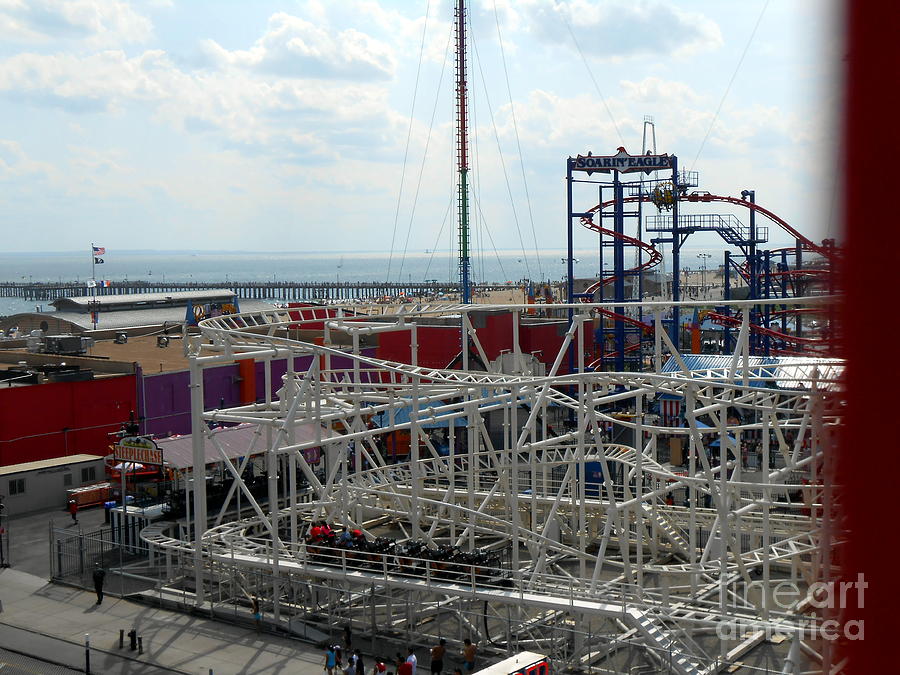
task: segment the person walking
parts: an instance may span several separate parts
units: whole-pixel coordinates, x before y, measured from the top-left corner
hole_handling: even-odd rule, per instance
[[[323,670],[325,670],[328,675],[334,675],[334,672],[336,664],[336,653],[334,647],[331,645],[327,645],[325,659]]]
[[[406,662],[411,664],[411,668],[410,675],[416,675],[417,665],[417,658],[414,652],[414,648],[412,646],[408,646],[408,655],[406,659]]]
[[[471,642],[470,638],[465,638],[463,651],[464,669],[469,672],[474,671],[475,660],[477,652],[477,646]]]
[[[431,648],[431,657],[430,672],[434,675],[441,675],[443,668],[443,661],[446,650],[446,639],[440,638],[438,645]]]
[[[255,624],[256,632],[260,633],[262,615],[259,600],[257,597],[252,597],[251,602],[251,609],[253,616]]]
[[[365,668],[361,653],[359,649],[354,650],[355,662],[355,670],[354,675],[365,675]]]
[[[352,650],[346,650],[347,655],[346,664],[343,665],[343,671],[344,675],[355,675],[356,671],[355,664],[357,658],[356,654]]]
[[[78,507],[77,502],[73,499],[68,501],[68,510],[71,516],[73,523],[76,524],[78,523],[77,517]]]
[[[96,605],[101,605],[103,598],[103,586],[106,573],[99,562],[95,564],[95,568],[92,575],[97,598]]]

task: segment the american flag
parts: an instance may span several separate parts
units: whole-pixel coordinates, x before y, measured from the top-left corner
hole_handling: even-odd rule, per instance
[[[93,249],[93,254],[96,255],[105,255],[106,251],[105,247],[100,247],[94,246]]]
[[[676,426],[680,423],[681,399],[662,399],[660,402],[660,411],[662,419],[662,424],[665,426]]]

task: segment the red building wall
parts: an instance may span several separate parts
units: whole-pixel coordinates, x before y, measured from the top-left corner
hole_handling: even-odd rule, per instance
[[[50,383],[23,387],[0,387],[0,466],[84,453],[106,455],[110,441],[108,434],[119,430],[121,423],[128,420],[130,412],[137,410],[136,379],[135,375],[124,375],[87,381]]]
[[[526,354],[538,352],[535,355],[538,360],[546,364],[548,372],[562,345],[568,326],[564,320],[559,322],[525,325],[520,328],[520,344],[522,352]],[[586,364],[592,360],[591,356],[594,352],[594,334],[591,321],[581,326],[584,333],[584,344],[586,355]],[[569,372],[569,357],[563,357],[558,373],[563,375]],[[577,354],[573,351],[574,364],[577,369]],[[578,336],[573,337],[573,343],[577,345]]]
[[[460,351],[460,328],[456,326],[419,326],[417,333],[418,351],[418,364],[426,367],[445,368]],[[520,325],[519,334],[520,348],[526,355],[537,351],[536,357],[550,368],[562,344],[567,327],[566,321]],[[472,322],[479,340],[489,360],[495,360],[502,351],[512,349],[512,315],[508,312],[486,312],[472,314]],[[396,331],[378,334],[377,358],[409,363],[410,355],[410,331]],[[588,355],[587,363],[594,350],[594,334],[591,324],[584,325],[585,350]],[[569,373],[567,357],[560,366],[560,373]]]
[[[503,350],[512,350],[513,318],[511,312],[475,312],[470,317],[477,336],[489,360],[495,360]]]
[[[445,368],[460,351],[460,332],[458,327],[432,326],[419,326],[417,330],[418,354],[418,365],[433,368]],[[410,363],[411,354],[410,343],[411,331],[407,330],[378,333],[378,346],[376,350],[376,358],[406,363]]]

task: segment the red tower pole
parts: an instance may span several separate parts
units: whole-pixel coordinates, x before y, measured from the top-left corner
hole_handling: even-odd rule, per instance
[[[457,53],[456,58],[456,86],[457,100],[456,104],[457,130],[458,196],[459,246],[459,272],[461,301],[466,304],[471,303],[469,242],[468,165],[467,101],[468,97],[466,67],[465,34],[465,0],[458,0],[455,12]]]
[[[851,535],[839,554],[842,586],[834,610],[844,622],[844,632],[837,641],[839,659],[849,659],[844,671],[851,675],[885,672],[897,667],[892,645],[896,639],[898,582],[897,555],[889,552],[897,530],[891,524],[897,513],[897,492],[882,471],[896,463],[896,433],[892,425],[891,404],[900,373],[893,340],[871,341],[881,317],[896,316],[896,305],[887,296],[896,285],[897,253],[900,248],[900,231],[890,218],[886,222],[880,196],[893,194],[897,184],[892,172],[877,169],[900,150],[900,133],[895,123],[884,124],[884,111],[897,110],[898,88],[885,80],[885,73],[896,72],[900,62],[896,44],[900,29],[900,13],[883,3],[844,1],[842,5],[846,37],[842,52],[844,97],[843,142],[841,160],[844,187],[843,234],[845,242],[840,279],[843,298],[840,309],[842,355],[847,359],[846,380],[847,405],[843,416],[837,465],[834,477],[841,519]]]

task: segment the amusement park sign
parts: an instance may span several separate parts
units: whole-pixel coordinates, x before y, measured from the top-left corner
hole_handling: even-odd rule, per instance
[[[612,156],[592,156],[590,152],[587,156],[579,155],[575,158],[570,158],[571,167],[573,171],[584,171],[590,174],[595,171],[608,173],[614,171],[625,173],[639,171],[643,171],[649,174],[652,171],[671,168],[673,157],[666,154],[660,155],[631,155],[620,147],[617,154]]]
[[[115,445],[114,452],[114,459],[118,461],[134,462],[143,464],[162,465],[163,461],[162,451],[153,440],[139,437],[124,437]]]

